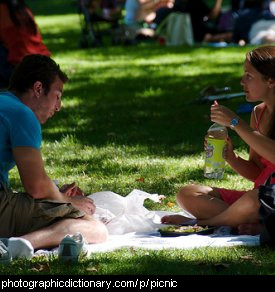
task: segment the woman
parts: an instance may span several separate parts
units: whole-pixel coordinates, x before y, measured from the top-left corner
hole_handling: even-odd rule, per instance
[[[9,78],[13,69],[23,58],[25,56],[29,54],[40,54],[50,56],[50,53],[46,46],[43,44],[41,35],[35,22],[34,17],[31,11],[24,2],[23,0],[0,0],[0,88],[7,86]]]
[[[249,191],[240,191],[215,188],[207,186],[189,185],[182,188],[177,196],[177,201],[180,206],[188,211],[196,217],[198,224],[217,226],[226,225],[234,227],[238,227],[240,234],[259,234],[260,228],[258,211],[259,207],[258,194],[258,189],[275,169],[275,60],[275,46],[263,46],[255,49],[247,53],[244,65],[244,73],[241,82],[247,101],[252,102],[263,101],[255,107],[251,115],[250,125],[248,125],[233,112],[227,108],[216,103],[211,106],[211,120],[227,127],[231,127],[250,147],[249,159],[245,160],[238,156],[234,153],[232,143],[229,137],[227,143],[226,161],[234,170],[242,176],[254,182],[254,189]],[[162,223],[172,223],[176,224],[185,223],[190,219],[182,216],[175,215],[162,217]]]

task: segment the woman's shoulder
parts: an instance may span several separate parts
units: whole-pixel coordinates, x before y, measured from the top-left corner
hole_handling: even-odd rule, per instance
[[[260,117],[265,107],[265,103],[261,103],[255,106],[254,107],[251,113],[251,124],[250,124],[252,127],[254,129],[258,127],[258,124],[260,120]]]
[[[257,115],[265,109],[266,105],[264,102],[263,102],[259,104],[254,107],[254,111]]]

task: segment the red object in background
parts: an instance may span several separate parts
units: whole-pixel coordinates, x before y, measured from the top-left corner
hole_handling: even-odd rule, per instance
[[[159,36],[158,41],[160,45],[165,45],[166,43],[166,41],[164,37],[160,37]]]

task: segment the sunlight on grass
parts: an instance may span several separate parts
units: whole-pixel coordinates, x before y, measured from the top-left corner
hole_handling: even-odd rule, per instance
[[[65,15],[59,16],[61,15],[45,16],[38,16],[37,15],[36,20],[41,30],[43,30],[43,33],[51,32],[52,33],[61,33],[62,31],[75,30],[79,30],[79,18],[78,14],[67,14],[69,15]]]
[[[54,58],[68,74],[70,81],[66,84],[62,103],[63,109],[43,126],[43,137],[42,152],[47,172],[50,178],[58,180],[60,185],[74,181],[88,194],[101,191],[112,191],[124,196],[128,194],[134,189],[165,195],[166,199],[161,203],[145,201],[145,205],[148,209],[159,210],[179,211],[175,198],[176,194],[183,185],[195,183],[234,189],[251,189],[253,184],[239,176],[226,165],[224,180],[209,180],[203,177],[204,155],[203,144],[204,136],[211,123],[210,118],[210,104],[197,102],[203,88],[210,85],[219,87],[230,86],[233,92],[240,91],[240,79],[242,75],[242,63],[248,47],[236,47],[220,49],[201,47],[166,47],[151,43],[125,47],[119,46],[105,46],[83,50],[78,46],[81,35],[78,15],[70,10],[70,14],[56,15],[51,11],[51,16],[37,16],[37,21],[45,42],[52,52]],[[42,257],[29,261],[14,261],[15,270],[0,266],[0,273],[36,274],[35,265],[39,264],[48,265],[49,270],[44,273],[61,274],[165,274],[255,274],[274,273],[274,254],[267,250],[263,253],[259,248],[240,248],[235,248],[149,251],[134,249],[122,249],[111,253],[93,254],[91,258],[85,259],[76,266],[61,266],[55,257]],[[247,147],[233,131],[228,131],[238,155],[248,159]],[[235,111],[245,101],[242,97],[230,100],[223,100],[219,102]],[[13,169],[10,174],[11,182],[15,189],[22,190],[17,170]],[[49,1],[41,1],[39,5],[51,7]],[[249,122],[249,114],[243,114],[242,118]],[[57,2],[68,6],[66,0]]]

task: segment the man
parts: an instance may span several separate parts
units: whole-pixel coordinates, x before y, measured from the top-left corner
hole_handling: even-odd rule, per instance
[[[63,186],[60,191],[46,173],[40,151],[41,139],[41,126],[58,111],[61,109],[61,99],[64,84],[67,80],[67,76],[51,58],[43,55],[27,55],[16,68],[10,80],[9,91],[0,93],[0,206],[0,237],[19,237],[30,242],[34,249],[57,246],[65,235],[79,233],[83,235],[88,243],[96,243],[104,241],[107,236],[107,229],[102,223],[93,219],[92,215],[95,211],[95,206],[92,200],[84,196],[81,190],[73,184]],[[8,171],[16,165],[18,169],[21,181],[26,193],[13,193],[10,189]],[[0,260],[1,258],[1,245],[0,247]]]

